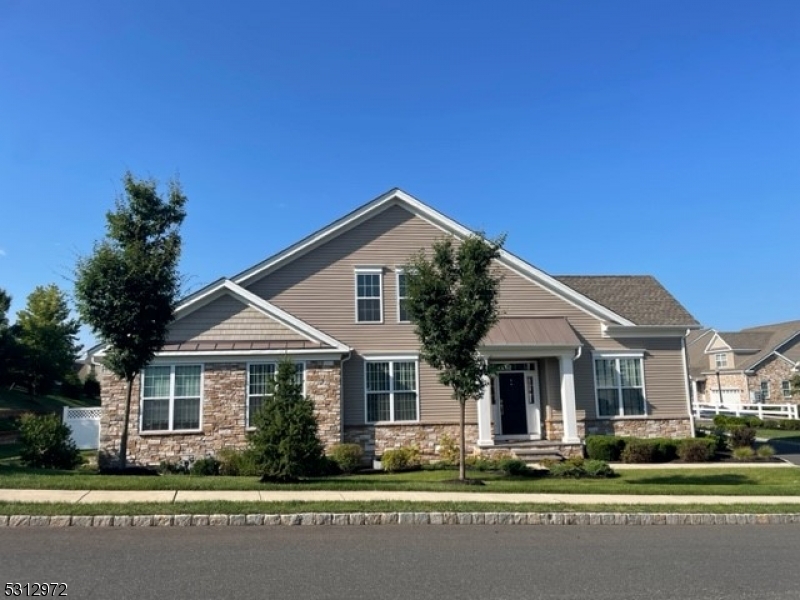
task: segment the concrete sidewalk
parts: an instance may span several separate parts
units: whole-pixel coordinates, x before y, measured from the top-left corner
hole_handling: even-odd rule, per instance
[[[96,503],[171,503],[213,501],[254,502],[322,501],[341,502],[397,501],[414,502],[540,504],[593,505],[605,504],[626,505],[748,504],[800,504],[800,495],[794,496],[635,495],[623,495],[504,493],[359,491],[99,491],[77,490],[24,490],[0,489],[0,502],[53,503],[91,504]]]

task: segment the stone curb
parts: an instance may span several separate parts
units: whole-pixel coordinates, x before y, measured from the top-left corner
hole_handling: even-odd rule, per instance
[[[700,513],[686,514],[664,513],[587,513],[579,512],[557,513],[491,512],[389,512],[385,513],[304,513],[282,514],[188,514],[172,515],[82,516],[0,515],[0,528],[9,527],[203,527],[230,526],[298,526],[435,525],[638,525],[775,525],[800,524],[800,513],[782,514],[720,514]]]

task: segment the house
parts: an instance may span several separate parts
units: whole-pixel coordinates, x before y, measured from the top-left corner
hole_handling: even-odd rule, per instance
[[[267,391],[267,382],[283,356],[295,362],[306,395],[314,400],[321,438],[327,447],[343,441],[361,444],[368,455],[379,455],[387,448],[416,443],[424,456],[434,458],[443,435],[458,439],[459,406],[431,368],[420,359],[418,341],[404,311],[404,265],[412,255],[445,235],[462,238],[473,232],[406,193],[395,188],[240,274],[219,280],[185,299],[179,306],[166,344],[134,385],[128,460],[141,464],[214,454],[226,447],[244,447],[251,418]],[[498,370],[479,401],[467,404],[467,451],[489,453],[512,444],[548,444],[564,455],[580,453],[584,436],[596,432],[649,436],[691,436],[685,335],[699,324],[654,278],[647,276],[552,276],[504,250],[495,266],[503,273],[499,299],[501,319],[486,338],[481,352]],[[112,459],[118,448],[124,410],[125,384],[106,373],[102,382],[101,450]]]
[[[694,396],[699,403],[730,405],[757,403],[778,404],[797,403],[800,398],[793,394],[792,381],[800,368],[800,321],[785,322],[749,328],[733,332],[725,332],[709,329],[692,332],[687,341],[690,359],[690,374]]]

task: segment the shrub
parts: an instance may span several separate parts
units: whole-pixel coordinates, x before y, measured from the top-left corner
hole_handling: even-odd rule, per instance
[[[588,459],[600,460],[608,462],[619,461],[627,440],[623,438],[611,435],[590,435],[586,437],[586,448]]]
[[[202,458],[195,461],[191,464],[190,471],[190,475],[201,476],[216,476],[220,474],[220,461],[213,457],[208,457]]]
[[[583,463],[583,469],[587,477],[598,478],[606,478],[613,477],[616,475],[612,468],[604,461],[591,459],[593,460],[588,460]]]
[[[623,463],[648,463],[656,461],[658,444],[657,440],[635,438],[631,438],[626,444],[621,456]]]
[[[83,386],[77,374],[70,372],[63,377],[60,386],[60,394],[72,399],[80,399],[83,390]]]
[[[519,459],[513,458],[507,458],[499,461],[498,468],[507,476],[523,476],[527,474],[531,471],[525,462]]]
[[[419,450],[416,446],[407,446],[399,448],[387,450],[382,454],[381,461],[383,470],[390,472],[396,472],[418,468],[421,464]]]
[[[764,459],[768,459],[773,457],[775,453],[775,449],[771,446],[766,444],[762,444],[757,448],[756,453],[758,457]]]
[[[232,448],[223,448],[218,454],[218,459],[220,463],[219,470],[219,475],[234,476],[256,476],[262,474],[257,462],[257,458],[255,454],[250,448],[243,451],[238,451]]]
[[[655,453],[654,460],[657,462],[667,462],[675,460],[678,456],[677,454],[679,441],[674,439],[662,438],[655,438],[651,441],[655,444]]]
[[[363,453],[361,446],[357,444],[337,444],[331,448],[329,457],[335,464],[341,472],[347,473],[351,473],[357,469],[361,464]]]
[[[73,469],[82,463],[82,458],[71,436],[70,428],[61,422],[55,414],[49,414],[38,416],[27,412],[20,419],[20,441],[22,448],[20,455],[24,464],[38,468]]]
[[[313,401],[302,394],[302,386],[296,380],[296,367],[291,361],[283,360],[278,366],[274,381],[270,381],[269,390],[270,394],[264,398],[262,404],[253,417],[254,431],[249,434],[250,445],[262,470],[262,481],[294,481],[300,478],[319,474],[323,467],[323,448],[317,434],[318,430]]]
[[[704,462],[709,461],[714,457],[716,450],[717,442],[715,438],[706,437],[708,438],[689,438],[680,440],[677,449],[677,454],[680,459],[686,462]]]
[[[178,460],[174,462],[167,460],[163,460],[159,463],[158,472],[160,474],[189,474],[191,466],[190,460]]]
[[[448,465],[458,465],[460,456],[460,447],[452,437],[446,434],[445,434],[440,438],[439,445],[439,454],[441,461]]]
[[[87,398],[98,399],[101,394],[101,387],[94,372],[90,372],[87,376],[83,383],[83,393]]]
[[[729,443],[732,449],[736,449],[742,447],[752,447],[755,440],[756,432],[754,428],[746,426],[735,426],[730,429],[729,438]]]
[[[755,455],[755,451],[749,446],[742,446],[733,448],[732,455],[735,460],[744,461],[753,459]]]
[[[500,469],[499,464],[501,461],[512,457],[508,454],[504,454],[492,459],[479,455],[472,455],[465,458],[467,468],[479,471],[495,471]]]

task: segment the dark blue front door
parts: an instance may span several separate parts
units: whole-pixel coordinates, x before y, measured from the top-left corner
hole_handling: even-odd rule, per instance
[[[498,375],[499,381],[499,395],[501,403],[501,423],[503,435],[528,434],[525,386],[525,377],[523,373],[501,373]]]

